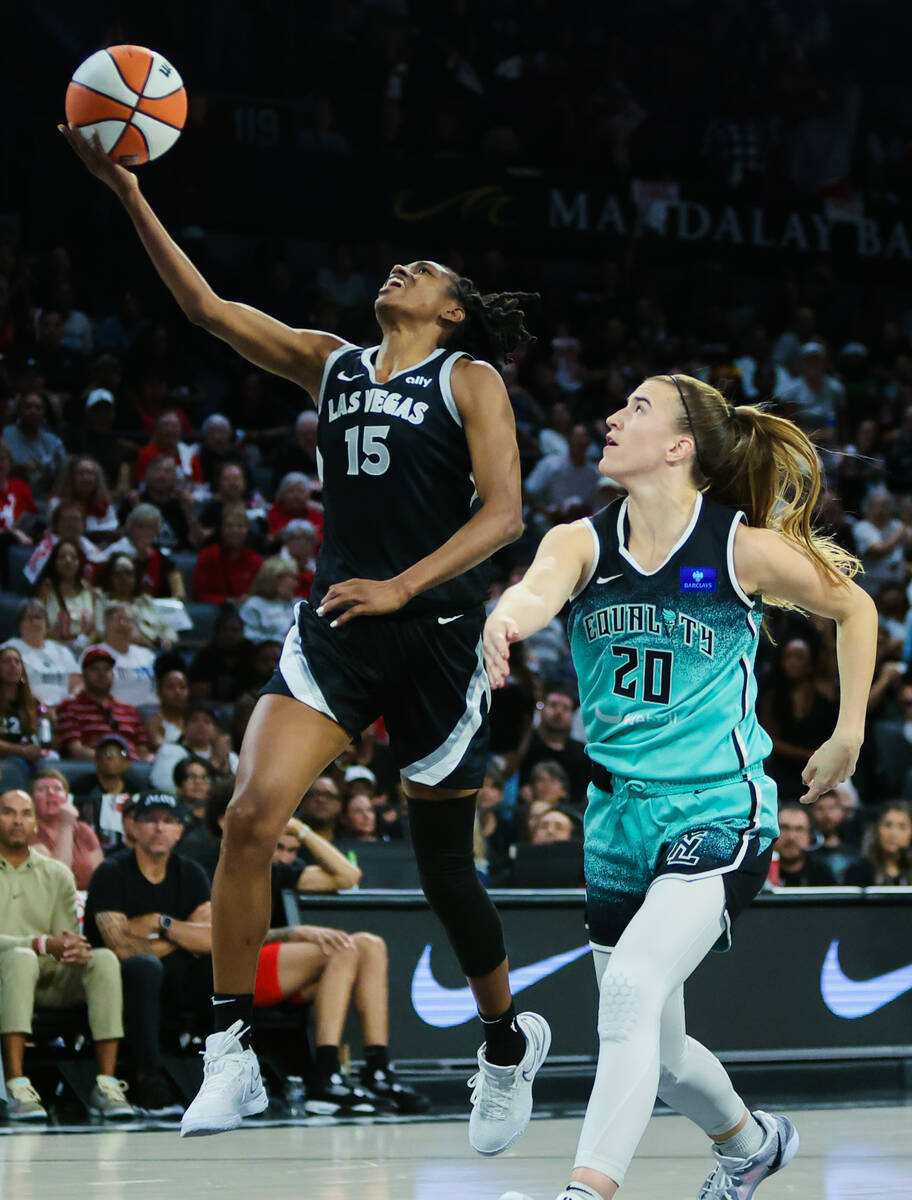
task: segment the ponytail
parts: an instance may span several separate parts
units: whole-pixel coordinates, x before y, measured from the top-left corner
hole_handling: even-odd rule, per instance
[[[767,411],[765,404],[731,406],[716,388],[687,375],[653,377],[656,381],[673,383],[681,398],[680,430],[691,435],[695,443],[693,466],[696,485],[710,498],[729,508],[743,510],[750,526],[775,530],[809,555],[820,572],[832,583],[843,584],[862,569],[859,560],[814,528],[812,522],[821,488],[821,470],[816,448],[804,432],[793,422]],[[774,597],[763,598],[781,608],[795,607]]]
[[[456,326],[446,344],[448,350],[462,350],[477,358],[485,360],[500,368],[507,357],[520,346],[536,340],[524,324],[525,314],[523,305],[540,300],[538,293],[499,293],[482,295],[470,279],[453,276],[453,293],[465,311],[465,319]]]

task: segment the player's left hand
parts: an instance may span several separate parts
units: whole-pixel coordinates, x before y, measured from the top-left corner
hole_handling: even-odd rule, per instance
[[[406,586],[396,579],[384,580],[370,580],[354,578],[333,584],[325,594],[321,604],[317,609],[317,615],[322,617],[337,614],[331,621],[331,627],[338,627],[357,617],[392,613],[402,608],[410,598]]]
[[[808,789],[799,799],[802,804],[812,804],[820,795],[846,780],[854,772],[861,744],[853,740],[835,735],[819,747],[810,758],[802,773],[802,780]]]

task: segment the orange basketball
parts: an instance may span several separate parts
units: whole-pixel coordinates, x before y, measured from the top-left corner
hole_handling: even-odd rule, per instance
[[[66,93],[65,106],[67,122],[89,138],[97,131],[103,151],[123,166],[135,166],[159,157],[173,145],[184,125],[187,112],[187,96],[180,74],[162,55],[140,46],[118,45],[98,51],[85,60],[74,73]]]

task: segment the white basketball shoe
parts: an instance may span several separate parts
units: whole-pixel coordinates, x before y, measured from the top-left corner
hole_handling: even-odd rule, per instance
[[[795,1155],[799,1147],[799,1135],[793,1123],[787,1117],[771,1115],[758,1110],[753,1115],[766,1132],[766,1138],[758,1151],[749,1158],[727,1157],[714,1148],[717,1164],[698,1193],[698,1200],[750,1200],[761,1183],[787,1165]]]
[[[468,1086],[473,1089],[471,1096],[472,1109],[469,1125],[469,1139],[471,1147],[482,1155],[493,1156],[504,1152],[521,1136],[529,1122],[532,1110],[532,1085],[535,1076],[547,1056],[551,1041],[550,1027],[540,1015],[530,1012],[518,1014],[515,1022],[526,1038],[526,1051],[520,1063],[514,1066],[500,1066],[488,1063],[484,1056],[484,1045],[478,1051],[478,1072],[469,1079]]]
[[[239,1127],[243,1118],[263,1112],[269,1103],[262,1081],[257,1059],[252,1049],[244,1049],[239,1039],[244,1030],[242,1021],[238,1020],[226,1031],[213,1034],[207,1038],[204,1056],[204,1078],[199,1092],[184,1114],[181,1124],[181,1137],[215,1134]]]

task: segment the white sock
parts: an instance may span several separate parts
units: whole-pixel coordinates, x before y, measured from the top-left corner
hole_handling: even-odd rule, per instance
[[[754,1156],[760,1149],[767,1137],[767,1130],[751,1115],[743,1128],[736,1134],[724,1141],[714,1143],[720,1153],[727,1157],[747,1159]]]

